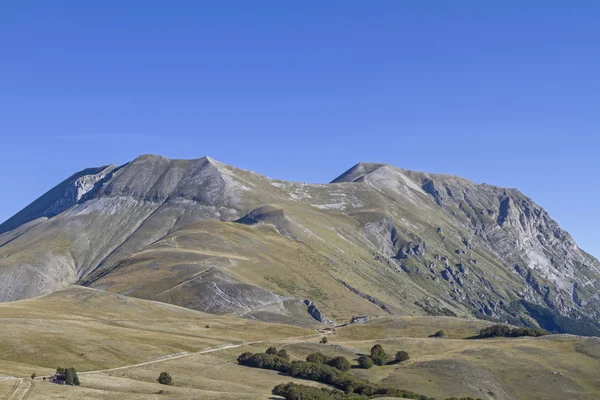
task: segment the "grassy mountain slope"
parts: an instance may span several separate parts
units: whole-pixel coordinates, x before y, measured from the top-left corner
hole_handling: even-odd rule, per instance
[[[353,314],[469,315],[534,326],[540,324],[526,307],[516,307],[524,301],[570,318],[587,317],[596,322],[600,313],[600,263],[580,249],[546,212],[517,190],[477,184],[458,177],[413,172],[381,164],[358,164],[329,184],[315,185],[272,180],[259,174],[231,167],[207,157],[196,160],[171,160],[149,154],[99,176],[80,174],[45,195],[43,204],[68,204],[65,199],[73,199],[72,183],[78,188],[75,203],[55,215],[40,212],[35,202],[8,225],[12,229],[0,234],[0,300],[9,301],[47,293],[75,282],[132,296],[163,301],[203,311],[302,324],[312,324],[309,306],[313,301],[327,318],[342,322]]]
[[[224,345],[280,337],[299,336],[314,333],[310,330],[285,325],[271,324],[235,318],[217,316],[167,304],[131,298],[93,289],[76,286],[71,286],[48,295],[32,299],[0,304],[0,318],[3,328],[0,334],[0,375],[30,376],[33,367],[51,369],[61,365],[74,365],[81,371],[111,368],[149,361],[166,355],[200,351]]]

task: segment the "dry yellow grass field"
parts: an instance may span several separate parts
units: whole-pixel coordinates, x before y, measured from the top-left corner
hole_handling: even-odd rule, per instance
[[[13,399],[233,399],[268,399],[274,385],[291,381],[313,385],[319,384],[294,379],[276,372],[239,366],[234,360],[244,351],[261,352],[271,345],[286,349],[293,359],[302,359],[311,352],[320,351],[329,355],[344,355],[355,364],[359,354],[366,353],[378,342],[392,355],[399,350],[409,351],[411,359],[403,363],[365,370],[352,368],[351,373],[364,379],[421,393],[441,399],[452,396],[469,396],[490,400],[516,399],[533,400],[563,399],[591,400],[600,398],[600,339],[561,335],[533,338],[465,340],[490,322],[443,317],[379,317],[366,323],[337,328],[327,344],[319,344],[320,335],[315,330],[207,314],[161,303],[120,296],[87,288],[72,287],[44,297],[0,305],[0,317],[3,328],[0,332],[0,375],[25,379],[0,381],[0,395]],[[39,377],[48,376],[59,365],[76,367],[80,373],[81,387],[66,387],[43,382]],[[156,380],[161,371],[168,371],[174,378],[174,386],[159,385]],[[427,337],[442,328],[449,338],[437,339]],[[28,378],[34,371],[39,376],[34,382]]]
[[[3,328],[0,333],[0,374],[21,377],[29,376],[36,369],[39,376],[41,371],[52,370],[61,365],[73,365],[80,371],[105,369],[144,362],[174,354],[191,353],[226,345],[233,345],[251,341],[299,336],[314,334],[313,330],[278,324],[271,324],[229,317],[221,317],[166,304],[116,295],[93,289],[74,286],[43,297],[15,302],[0,304],[0,318]]]

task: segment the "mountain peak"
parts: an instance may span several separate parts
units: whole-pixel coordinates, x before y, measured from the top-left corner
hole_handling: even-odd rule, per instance
[[[132,162],[148,160],[160,159],[165,160],[169,160],[169,158],[159,155],[155,154],[147,153],[146,154],[142,154],[136,157]]]
[[[84,195],[92,190],[97,183],[118,167],[113,164],[97,167],[87,168],[72,175],[37,199],[32,203],[9,219],[0,225],[0,233],[6,232],[26,223],[39,218],[50,218],[66,210],[77,203]]]
[[[354,182],[361,179],[366,175],[373,172],[378,169],[384,167],[389,166],[388,164],[380,163],[359,162],[355,165],[343,173],[332,181],[330,183]]]
[[[148,153],[142,154],[133,159],[130,163],[143,162],[151,161],[158,162],[164,161],[173,162],[182,162],[189,161],[187,162],[200,161],[207,161],[211,163],[221,163],[213,158],[209,156],[204,156],[199,158],[187,159],[174,159],[163,156],[157,154]]]

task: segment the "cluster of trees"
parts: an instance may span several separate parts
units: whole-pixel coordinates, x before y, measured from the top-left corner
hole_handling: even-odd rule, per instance
[[[359,358],[358,362],[360,367],[366,369],[370,368],[374,365],[382,366],[388,364],[392,364],[402,362],[410,359],[409,354],[405,351],[398,351],[395,355],[393,359],[387,354],[381,345],[377,344],[371,348],[370,355],[368,356],[364,355]]]
[[[346,394],[342,391],[323,388],[318,388],[302,385],[295,384],[290,382],[291,383],[277,385],[272,391],[272,394],[283,397],[287,400],[352,400],[365,399],[365,396],[352,394]]]
[[[56,368],[56,373],[58,377],[64,379],[65,385],[78,386],[80,385],[80,383],[76,369],[73,367],[66,368],[60,367]]]
[[[277,385],[272,391],[272,394],[283,397],[287,400],[361,400],[386,396],[385,395],[377,394],[369,396],[350,393],[345,393],[341,391],[323,388],[317,388],[309,386],[295,384],[291,382],[289,383]],[[445,400],[482,400],[469,397],[459,398],[453,397]],[[420,398],[430,399],[429,398],[422,396]]]
[[[239,364],[257,368],[266,369],[277,370],[275,371],[285,372],[289,369],[291,364],[289,360],[274,354],[260,353],[255,354],[250,352],[245,352],[238,357],[237,360]]]
[[[381,345],[377,344],[371,348],[370,355],[371,360],[372,360],[375,365],[382,366],[388,363],[389,359],[389,357]]]
[[[276,347],[269,347],[266,351],[265,353],[271,355],[276,355],[287,360],[289,360],[289,356],[286,350],[284,349],[282,349],[278,351]]]
[[[340,356],[331,358],[319,353],[311,353],[305,361],[291,361],[279,356],[271,349],[268,353],[252,353],[248,352],[241,354],[238,358],[239,364],[253,367],[276,370],[294,377],[325,383],[331,385],[344,392],[344,396],[354,394],[362,396],[378,396],[401,397],[422,400],[433,400],[428,397],[412,392],[394,388],[382,387],[351,375],[347,372],[351,367],[350,362],[344,357]],[[340,394],[336,392],[316,392],[310,395],[315,397],[302,397],[305,389],[301,387],[279,387],[278,393],[288,393],[290,399],[337,399]],[[371,353],[387,362],[387,356],[381,347],[374,346],[375,350]],[[345,399],[350,397],[340,397]]]
[[[493,325],[480,330],[478,337],[482,338],[499,337],[516,337],[529,336],[536,337],[545,335],[549,334],[545,331],[540,329],[528,328],[511,328],[505,325]]]
[[[285,372],[291,369],[293,362],[289,362],[289,356],[284,349],[279,351],[275,348],[270,348],[264,353],[258,353],[254,354],[249,352],[245,352],[238,357],[238,363],[249,366],[265,369],[270,369]],[[351,367],[351,363],[344,356],[328,357],[321,353],[317,352],[311,354],[306,357],[306,363],[321,364],[329,366],[341,371],[348,371]]]
[[[240,364],[266,369],[271,369],[284,372],[291,367],[290,357],[285,349],[277,350],[277,347],[270,347],[263,353],[253,353],[247,352],[242,354],[237,358]],[[410,359],[409,354],[405,351],[398,351],[395,355],[393,359],[388,355],[381,345],[377,344],[371,348],[370,355],[363,355],[358,358],[358,366],[364,369],[368,369],[376,365],[380,366],[402,362]],[[330,366],[342,371],[349,371],[352,366],[350,362],[347,358],[342,356],[330,357],[318,352],[313,352],[306,357],[306,363],[322,364]]]
[[[341,371],[347,371],[351,369],[351,364],[349,360],[343,356],[329,357],[319,352],[309,354],[306,358],[306,362],[321,364],[325,364],[333,367]]]
[[[534,318],[541,327],[550,332],[562,333],[566,333],[583,336],[600,336],[600,323],[585,316],[580,315],[575,318],[564,316],[552,309],[522,300],[519,304],[530,316]]]

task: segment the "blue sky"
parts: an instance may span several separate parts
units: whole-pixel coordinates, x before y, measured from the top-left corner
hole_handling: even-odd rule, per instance
[[[541,205],[587,250],[600,257],[598,199],[600,195],[598,153],[600,121],[600,2],[508,1],[297,1],[85,1],[25,1],[0,3],[0,131],[2,155],[0,159],[0,221],[7,218],[78,169],[112,163],[122,164],[142,153],[155,153],[174,158],[195,158],[207,155],[236,166],[251,169],[275,178],[326,183],[359,161],[385,162],[408,169],[457,174],[476,181],[518,188]]]

